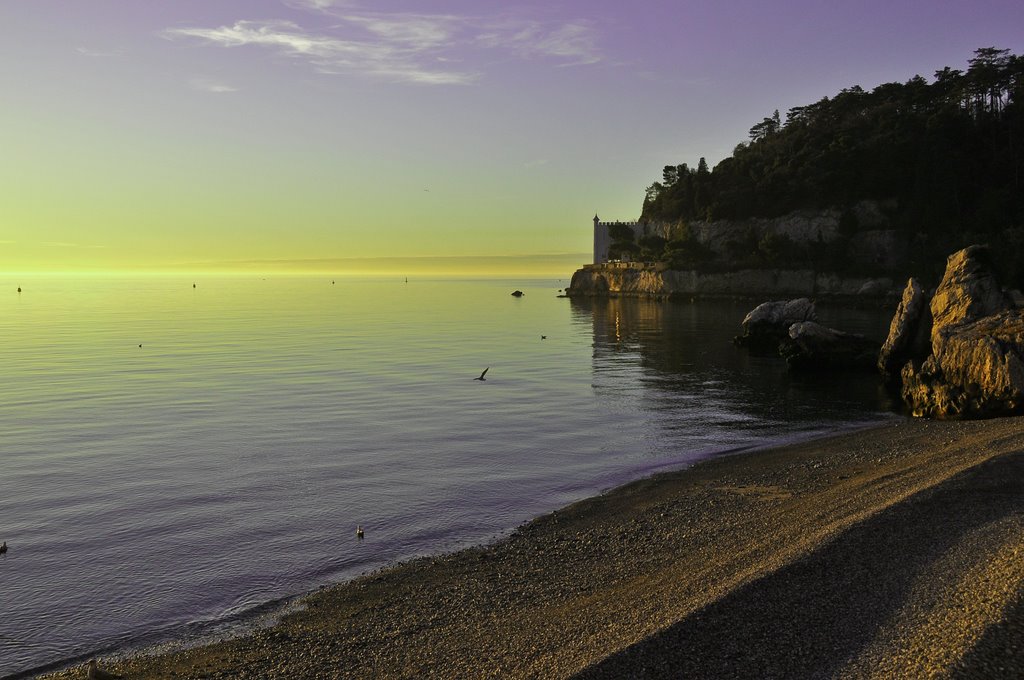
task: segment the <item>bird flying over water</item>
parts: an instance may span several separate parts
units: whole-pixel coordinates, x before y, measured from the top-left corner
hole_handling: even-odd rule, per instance
[[[489,369],[489,367],[486,367],[479,377],[473,379],[475,380],[484,381],[487,379],[483,376],[485,376]]]

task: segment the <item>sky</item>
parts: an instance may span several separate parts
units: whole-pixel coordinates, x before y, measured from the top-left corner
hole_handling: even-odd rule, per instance
[[[1024,54],[1024,4],[1018,0],[863,0],[573,1],[418,0],[0,0],[0,271],[334,271],[403,270],[417,257],[449,270],[475,271],[519,261],[524,270],[566,273],[592,249],[592,218],[636,220],[646,186],[660,178],[663,165],[722,160],[761,118],[856,85],[868,88],[946,67],[964,68],[976,47],[993,46]]]

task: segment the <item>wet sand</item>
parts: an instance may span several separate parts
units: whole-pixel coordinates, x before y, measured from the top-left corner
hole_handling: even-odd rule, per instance
[[[825,678],[1024,677],[1024,418],[979,422],[905,421],[810,442],[722,458],[636,482],[536,519],[496,544],[406,563],[308,596],[306,609],[288,616],[278,625],[248,637],[156,657],[141,657],[103,666],[131,678]],[[47,677],[85,677],[79,667]]]

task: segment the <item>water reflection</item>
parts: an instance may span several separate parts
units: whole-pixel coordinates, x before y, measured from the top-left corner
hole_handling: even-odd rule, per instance
[[[590,319],[593,329],[593,388],[603,397],[650,414],[650,425],[660,431],[662,446],[692,445],[707,450],[719,448],[724,443],[740,446],[766,439],[786,437],[879,418],[896,407],[874,373],[791,374],[779,356],[757,356],[731,343],[750,305],[736,302],[664,302],[627,298],[623,299],[572,299],[573,316]],[[825,324],[877,338],[883,336],[890,311],[836,308],[819,309],[819,315]]]

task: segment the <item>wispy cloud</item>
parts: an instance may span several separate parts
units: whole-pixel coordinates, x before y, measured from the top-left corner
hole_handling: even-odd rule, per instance
[[[428,68],[421,58],[427,55],[430,46],[423,41],[435,41],[425,29],[374,22],[365,28],[379,39],[351,39],[306,31],[293,22],[283,21],[243,21],[213,29],[199,28],[170,29],[164,33],[170,37],[192,37],[225,47],[259,46],[289,57],[304,59],[321,73],[342,73],[353,72],[390,80],[430,84],[461,84],[472,82],[477,74]]]
[[[213,28],[193,27],[167,29],[163,34],[170,39],[192,39],[224,47],[259,47],[289,58],[304,60],[320,73],[361,75],[384,80],[435,85],[469,84],[478,81],[482,73],[458,66],[463,63],[484,64],[487,60],[480,52],[501,50],[525,59],[546,59],[560,66],[592,64],[601,60],[595,29],[584,21],[556,23],[498,17],[474,17],[406,12],[388,13],[355,9],[353,3],[340,0],[285,0],[286,5],[318,15],[320,23],[327,16],[333,23],[314,32],[290,20],[239,20],[232,24]]]
[[[192,88],[201,91],[219,94],[237,92],[239,88],[205,77],[197,77],[190,79],[189,84]]]
[[[543,166],[548,164],[549,160],[545,158],[543,159],[537,159],[525,162],[523,165],[527,168],[531,168]]]
[[[584,21],[551,26],[535,21],[507,20],[492,25],[477,36],[478,43],[488,48],[507,48],[524,57],[548,57],[560,60],[560,66],[591,64],[601,61],[601,56],[597,48],[597,38],[595,29]]]

